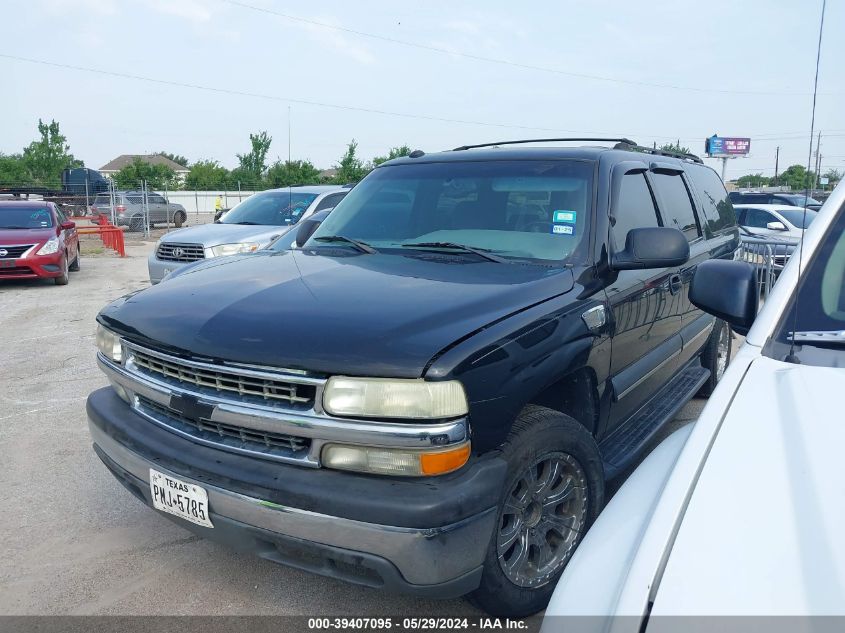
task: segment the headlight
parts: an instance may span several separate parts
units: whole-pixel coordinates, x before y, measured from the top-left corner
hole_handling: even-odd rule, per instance
[[[403,476],[430,476],[448,473],[458,469],[466,463],[470,455],[470,443],[465,443],[449,449],[423,450],[396,449],[334,444],[328,444],[322,448],[321,460],[323,467],[369,473]]]
[[[122,350],[119,337],[118,335],[99,324],[97,325],[96,342],[98,350],[109,359],[119,364],[122,360]]]
[[[212,247],[210,249],[214,257],[219,257],[254,252],[259,248],[259,244],[252,242],[247,242],[243,243],[225,244]]]
[[[46,255],[53,254],[57,252],[59,248],[59,242],[57,237],[54,237],[49,240],[37,251],[36,255]]]
[[[462,384],[456,381],[431,382],[418,379],[403,380],[399,379],[332,377],[327,382],[323,397],[323,406],[326,411],[338,416],[393,418],[430,418],[435,419],[457,417],[468,413],[467,399]]]

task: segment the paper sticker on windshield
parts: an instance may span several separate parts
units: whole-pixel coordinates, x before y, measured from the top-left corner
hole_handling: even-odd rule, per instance
[[[563,210],[555,210],[553,217],[553,222],[558,223],[575,223],[576,221],[577,214],[575,211]]]
[[[563,235],[574,235],[575,231],[575,226],[568,224],[554,224],[551,229],[552,234]]]

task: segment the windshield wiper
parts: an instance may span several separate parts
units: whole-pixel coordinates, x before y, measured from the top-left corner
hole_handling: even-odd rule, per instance
[[[251,221],[240,221],[238,222],[223,222],[221,223],[227,224],[248,225],[262,225],[262,223],[255,222]]]
[[[4,226],[0,227],[0,229],[21,229],[26,230],[24,229],[29,229],[32,227],[22,226],[13,225],[11,226]],[[40,227],[43,228],[51,228],[49,227]]]
[[[404,243],[400,245],[403,247],[412,248],[433,249],[437,250],[444,249],[453,249],[474,254],[489,261],[500,263],[510,263],[505,259],[497,256],[493,254],[486,249],[482,249],[456,243],[448,242],[420,242],[416,243]]]
[[[791,334],[794,338],[795,344],[806,344],[812,346],[820,346],[845,347],[845,330],[831,330],[827,331],[799,331]]]
[[[368,244],[364,242],[355,239],[340,235],[331,235],[327,236],[320,236],[313,238],[315,241],[330,242],[345,242],[355,247],[362,252],[369,254],[373,254],[377,253],[377,250]]]

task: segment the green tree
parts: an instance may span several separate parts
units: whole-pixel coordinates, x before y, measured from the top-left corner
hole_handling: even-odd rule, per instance
[[[681,145],[679,139],[674,143],[668,143],[661,145],[659,149],[662,151],[667,151],[687,154],[692,153],[690,149]]]
[[[319,171],[310,161],[304,160],[283,161],[277,160],[268,170],[265,179],[267,186],[273,188],[295,185],[314,184],[319,181]]]
[[[399,157],[408,156],[412,150],[407,144],[400,146],[391,148],[386,156],[378,156],[374,157],[372,162],[375,167],[385,162]]]
[[[156,165],[148,163],[137,157],[132,162],[121,169],[114,176],[115,182],[120,189],[133,189],[141,187],[142,181],[146,181],[147,187],[153,189],[175,188],[177,181],[175,172],[165,165]]]
[[[214,160],[201,160],[191,165],[190,170],[185,179],[185,188],[192,190],[212,190],[225,189],[230,186],[231,178],[229,170],[224,167]]]
[[[257,134],[250,134],[251,151],[246,154],[237,154],[240,173],[246,176],[243,180],[247,180],[256,182],[260,181],[266,172],[267,168],[266,160],[272,140],[266,131],[261,131]]]
[[[741,188],[753,188],[767,186],[771,183],[771,179],[759,173],[755,174],[751,174],[742,176],[735,181],[737,186]]]
[[[21,154],[6,155],[0,154],[0,187],[8,186],[10,187],[28,185],[32,183],[32,177],[23,159]]]
[[[156,154],[163,156],[176,163],[186,168],[190,166],[189,160],[182,155],[161,151]]]
[[[229,173],[229,186],[234,189],[240,187],[241,190],[251,190],[256,191],[264,188],[264,178],[255,174],[251,171],[238,166]]]
[[[353,139],[348,145],[346,151],[336,166],[337,172],[334,181],[341,184],[356,182],[360,181],[372,168],[368,166],[357,156],[357,149],[358,145],[357,140]]]
[[[804,190],[808,187],[815,187],[816,177],[814,172],[810,171],[808,172],[805,167],[799,164],[796,164],[789,167],[779,175],[777,180],[779,185],[788,185],[794,191],[800,191]]]
[[[39,184],[51,188],[58,188],[61,183],[61,174],[64,169],[83,166],[82,161],[75,159],[71,153],[65,136],[61,134],[59,123],[53,120],[48,124],[39,119],[38,128],[40,139],[34,141],[23,150],[23,161],[35,184]]]

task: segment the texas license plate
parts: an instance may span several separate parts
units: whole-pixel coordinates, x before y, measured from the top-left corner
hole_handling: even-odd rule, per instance
[[[158,509],[199,525],[210,528],[214,527],[210,520],[208,504],[208,496],[206,490],[201,487],[164,474],[150,468],[150,485],[154,507]]]

